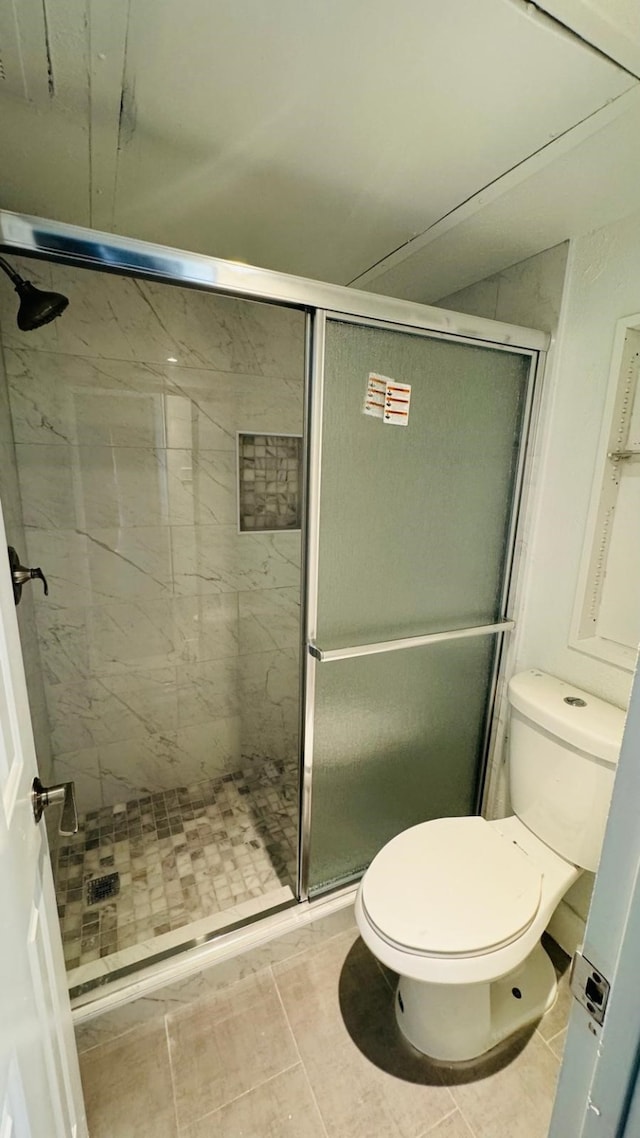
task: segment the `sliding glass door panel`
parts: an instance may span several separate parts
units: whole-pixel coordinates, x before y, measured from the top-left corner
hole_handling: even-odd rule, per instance
[[[388,840],[407,827],[429,819],[473,813],[478,769],[481,758],[496,636],[492,635],[475,639],[451,641],[430,646],[316,665],[315,732],[309,892],[317,892],[359,874]]]
[[[522,442],[527,433],[531,401],[532,354],[503,346],[462,341],[327,316],[318,352],[313,454],[310,530],[314,563],[308,599],[308,663],[304,810],[308,831],[301,884],[312,896],[359,876],[382,846],[403,829],[425,820],[474,813],[484,760],[499,649],[509,627],[506,601],[522,466]]]
[[[507,539],[531,356],[480,345],[453,342],[388,329],[327,320],[325,345],[317,621],[316,640],[320,648],[327,649],[494,622],[500,618]],[[363,413],[369,376],[373,373],[411,387],[407,426],[398,426]]]

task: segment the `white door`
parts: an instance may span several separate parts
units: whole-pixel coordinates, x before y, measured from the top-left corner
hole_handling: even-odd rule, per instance
[[[639,1138],[640,1134],[640,916],[640,674],[638,670],[633,688],[601,859],[585,933],[583,953],[594,969],[611,984],[602,1025],[575,999],[573,1005],[549,1138]]]
[[[44,821],[35,824],[31,802],[32,783],[37,773],[36,761],[2,515],[0,512],[0,1138],[87,1138],[87,1130],[71,1016]]]

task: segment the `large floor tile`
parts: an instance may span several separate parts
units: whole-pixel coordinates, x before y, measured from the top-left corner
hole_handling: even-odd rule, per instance
[[[180,1138],[275,1138],[326,1138],[326,1133],[301,1064],[273,1078],[224,1107],[214,1112],[180,1133]],[[453,1134],[437,1138],[458,1138]]]
[[[176,1107],[179,1126],[185,1127],[297,1063],[299,1055],[285,1018],[272,975],[267,971],[250,977],[193,1006],[182,1009],[167,1016],[170,1056],[174,1080]]]
[[[453,1110],[454,1104],[435,1067],[403,1043],[394,1021],[393,994],[368,950],[352,933],[345,933],[317,949],[274,967],[274,973],[300,1053],[330,1138],[418,1138]]]
[[[457,1108],[453,1113],[435,1126],[424,1133],[420,1138],[474,1138],[472,1132],[469,1128]]]
[[[558,991],[555,1004],[539,1023],[538,1029],[543,1038],[548,1041],[566,1027],[571,1007],[572,997],[569,983],[571,958],[549,937],[545,935],[542,942],[555,967],[558,983]]]
[[[565,1028],[552,1038],[546,1040],[547,1044],[558,1059],[562,1061],[567,1035],[567,1028]]]
[[[83,1087],[91,1138],[175,1138],[176,1126],[167,1043],[164,1022],[160,1021],[133,1030],[115,1041],[93,1048],[80,1057]]]
[[[504,1050],[489,1058],[461,1068],[443,1068],[443,1076],[461,1112],[477,1138],[542,1138],[546,1138],[552,1110],[559,1064],[556,1058],[536,1031],[525,1040],[521,1038]]]

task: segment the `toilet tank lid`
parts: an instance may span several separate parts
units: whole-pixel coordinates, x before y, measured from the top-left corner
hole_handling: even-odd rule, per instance
[[[509,699],[512,707],[541,727],[565,742],[613,765],[617,763],[623,734],[626,715],[625,711],[571,684],[537,670],[516,674],[509,682]]]

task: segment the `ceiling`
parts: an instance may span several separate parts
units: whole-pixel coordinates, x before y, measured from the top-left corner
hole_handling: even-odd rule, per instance
[[[478,216],[539,171],[555,164],[636,107],[639,88],[630,55],[621,68],[585,42],[598,42],[592,18],[581,39],[519,0],[226,0],[6,0],[0,7],[0,151],[4,160],[0,206],[335,282],[431,300],[482,275],[493,254],[493,270],[565,237],[570,200],[564,175],[565,209],[548,241],[542,221],[529,241],[528,210],[541,202],[539,195],[516,209],[508,230],[499,220],[478,226]],[[582,0],[549,0],[558,18]],[[472,215],[477,222],[456,245],[452,236]],[[585,188],[578,166],[570,171],[578,198]],[[602,183],[596,158],[590,177]]]

